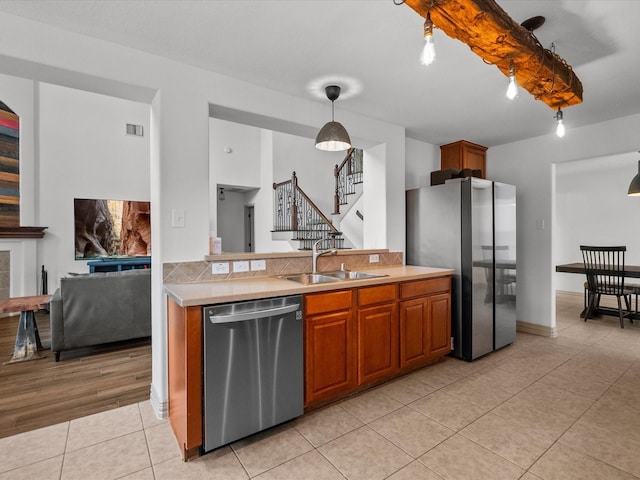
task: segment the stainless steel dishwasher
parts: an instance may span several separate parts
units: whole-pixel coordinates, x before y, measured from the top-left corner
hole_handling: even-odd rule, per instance
[[[303,413],[303,342],[302,295],[292,296],[204,307],[204,450],[208,451],[291,419]]]

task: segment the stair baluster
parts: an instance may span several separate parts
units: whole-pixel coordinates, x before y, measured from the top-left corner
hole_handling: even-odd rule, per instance
[[[332,223],[318,208],[299,186],[297,177],[294,171],[291,179],[280,183],[273,183],[274,195],[274,227],[273,232],[279,232],[290,231],[295,232],[293,239],[299,241],[301,250],[310,250],[315,241],[322,238],[331,238],[336,248],[344,248],[344,240],[339,232]]]

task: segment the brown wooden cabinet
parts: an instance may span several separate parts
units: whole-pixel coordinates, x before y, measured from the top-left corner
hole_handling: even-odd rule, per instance
[[[342,290],[340,291],[305,295],[304,300],[305,336],[305,406],[338,396],[355,388],[356,384],[355,370],[354,325],[352,318],[352,290]]]
[[[427,297],[427,313],[429,332],[429,356],[432,358],[445,355],[451,352],[451,301],[450,294],[444,293]]]
[[[467,168],[472,169],[481,170],[481,178],[486,178],[486,147],[463,140],[440,146],[441,152],[441,169],[446,169],[451,168],[461,170]]]
[[[451,312],[450,294],[451,276],[430,279],[390,283],[325,293],[305,294],[305,408],[311,409],[388,380],[400,374],[428,364],[450,352]]]
[[[428,315],[428,307],[426,298],[419,298],[400,302],[400,368],[404,369],[423,364],[428,360],[429,354],[429,347],[428,328],[426,319]]]
[[[398,361],[398,321],[396,297],[397,286],[392,284],[368,287],[358,289],[357,337],[358,353],[358,385],[366,384],[395,374],[399,368]]]
[[[202,425],[202,347],[203,343],[202,334],[202,308],[198,306],[188,307],[182,307],[172,300],[168,298],[167,309],[168,331],[168,364],[169,422],[182,450],[184,460],[197,457],[203,440]]]
[[[400,368],[405,369],[423,365],[434,359],[447,354],[451,351],[451,322],[450,277],[439,278],[407,282],[400,284],[400,296],[401,300],[399,305],[400,329]]]

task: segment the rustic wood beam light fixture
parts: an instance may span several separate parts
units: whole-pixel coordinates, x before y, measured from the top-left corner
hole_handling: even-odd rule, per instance
[[[405,3],[425,19],[429,13],[434,25],[450,37],[462,41],[487,63],[495,65],[507,77],[514,71],[519,86],[532,94],[536,100],[540,100],[555,110],[582,102],[583,89],[582,84],[568,63],[552,51],[543,47],[530,30],[514,21],[494,0],[408,0],[402,1],[394,0],[396,4]]]

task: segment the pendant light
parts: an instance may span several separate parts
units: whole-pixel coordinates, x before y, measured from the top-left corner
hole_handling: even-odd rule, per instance
[[[316,138],[316,148],[327,151],[341,151],[351,149],[351,140],[344,126],[338,122],[334,121],[334,101],[339,97],[341,89],[338,85],[330,85],[325,88],[326,97],[332,102],[332,120],[324,125],[319,132]]]
[[[640,159],[638,162],[638,172],[632,180],[629,187],[628,192],[628,196],[640,196]]]

